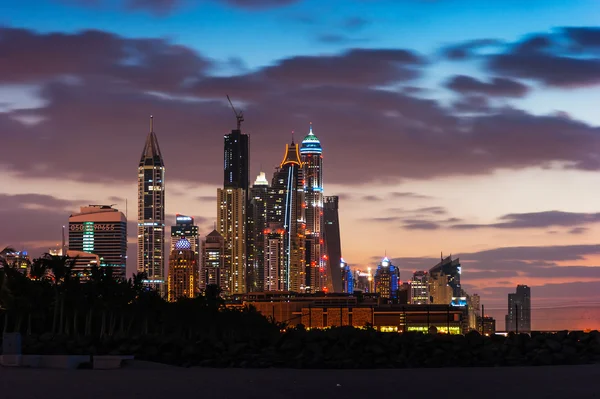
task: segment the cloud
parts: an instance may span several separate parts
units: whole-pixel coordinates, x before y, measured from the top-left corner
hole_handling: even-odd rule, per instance
[[[364,196],[360,199],[363,201],[372,202],[377,202],[382,201],[382,198],[379,197],[374,195],[366,195],[368,196]]]
[[[338,45],[342,44],[346,45],[363,43],[369,40],[363,38],[359,38],[351,36],[345,34],[331,33],[324,33],[317,36],[317,41],[324,44],[334,44]]]
[[[459,224],[450,226],[455,229],[474,229],[489,228],[512,229],[544,228],[558,226],[569,227],[600,222],[600,213],[580,213],[566,212],[553,210],[553,211],[503,215],[499,218],[499,222],[488,224]],[[580,226],[572,230],[570,234],[580,234],[584,232]]]
[[[353,16],[355,17],[349,17],[343,20],[341,24],[341,27],[348,30],[359,30],[365,27],[370,24],[369,20],[363,17],[357,16]]]
[[[436,230],[440,228],[440,224],[431,221],[411,219],[405,219],[402,226],[404,229],[411,230]]]
[[[216,200],[216,196],[212,196],[208,195],[210,196],[201,196],[195,197],[200,201],[211,202],[215,202]]]
[[[75,83],[81,79],[101,79],[138,89],[180,91],[187,82],[200,79],[211,66],[211,62],[188,48],[170,43],[162,39],[131,39],[100,31],[89,30],[73,34],[55,33],[44,34],[22,29],[4,28],[0,27],[0,51],[3,55],[3,61],[0,65],[0,83],[27,84],[51,81],[61,77],[70,77]]]
[[[582,227],[576,227],[569,230],[569,234],[579,235],[582,234],[586,233],[589,229],[590,228]]]
[[[213,0],[215,1],[222,2],[226,4],[238,7],[252,10],[287,6],[296,3],[301,0]]]
[[[583,87],[600,84],[600,47],[597,42],[600,35],[600,28],[594,27],[563,27],[549,33],[541,33],[529,35],[518,41],[495,47],[496,52],[477,53],[481,48],[487,46],[486,41],[481,42],[467,42],[446,48],[442,50],[448,59],[464,59],[475,58],[483,60],[488,70],[494,73],[508,77],[535,80],[545,85],[564,88],[573,87]]]
[[[433,197],[412,192],[392,192],[388,195],[393,198],[404,198],[423,199],[430,199]]]
[[[521,83],[511,79],[496,77],[489,82],[484,82],[472,77],[461,75],[456,75],[449,80],[446,84],[446,87],[456,92],[463,94],[481,94],[494,97],[522,97],[526,95],[528,91],[528,87]]]
[[[416,209],[412,212],[419,213],[426,213],[436,215],[444,215],[448,213],[446,209],[446,208],[439,206],[434,206],[430,207],[425,207]]]
[[[477,51],[481,49],[490,47],[495,48],[501,45],[503,43],[499,40],[495,39],[477,39],[461,43],[447,46],[443,47],[441,50],[442,55],[448,59],[453,60],[465,60],[471,57]]]

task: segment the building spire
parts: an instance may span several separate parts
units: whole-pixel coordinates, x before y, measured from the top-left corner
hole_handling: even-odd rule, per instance
[[[153,130],[153,115],[150,115],[150,131],[152,134]]]
[[[294,130],[292,130],[291,133],[292,141],[291,139],[291,144],[294,144]]]
[[[312,126],[312,122],[310,122],[309,133],[309,135],[314,135],[313,132]]]

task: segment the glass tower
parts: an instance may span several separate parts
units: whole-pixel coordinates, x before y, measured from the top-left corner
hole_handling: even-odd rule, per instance
[[[325,290],[333,291],[331,276],[327,269],[326,255],[324,250],[323,229],[323,192],[322,149],[319,139],[314,135],[311,123],[308,135],[303,139],[300,150],[303,173],[304,208],[306,224],[305,252],[306,268],[306,288],[315,291]],[[335,263],[339,262],[339,258],[334,260]]]
[[[150,132],[146,141],[138,168],[138,251],[137,268],[138,272],[145,272],[147,276],[146,284],[159,291],[160,295],[165,295],[164,245],[165,241],[165,168],[156,135],[153,129],[153,119],[151,116]]]

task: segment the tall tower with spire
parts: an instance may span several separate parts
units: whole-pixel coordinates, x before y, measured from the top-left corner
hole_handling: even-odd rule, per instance
[[[322,164],[323,160],[322,149],[319,139],[314,134],[311,122],[308,135],[303,139],[300,150],[303,172],[304,209],[306,220],[306,241],[305,245],[306,273],[306,288],[311,291],[326,290],[333,291],[330,273],[327,273],[327,262],[324,248],[323,227],[323,173]],[[334,262],[338,263],[339,259]]]
[[[306,226],[303,206],[304,202],[302,170],[302,163],[297,145],[293,142],[286,146],[286,152],[279,168],[275,170],[267,201],[267,218],[270,225],[280,224],[285,232],[283,240],[283,255],[282,270],[277,273],[280,283],[278,284],[279,290],[299,292],[304,288],[305,280],[305,265],[304,250],[305,238],[304,234]],[[265,248],[265,267],[269,266],[267,248]],[[265,276],[272,272],[265,270]]]
[[[159,291],[160,295],[165,295],[165,258],[164,254],[165,232],[165,169],[163,160],[156,135],[153,128],[153,117],[150,116],[150,131],[146,140],[138,168],[138,247],[137,268],[138,272],[145,272],[147,276],[146,284]]]

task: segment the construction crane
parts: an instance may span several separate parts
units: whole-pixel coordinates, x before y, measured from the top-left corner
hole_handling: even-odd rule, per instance
[[[241,123],[244,121],[243,112],[237,112],[231,101],[229,96],[227,95],[226,95],[230,105],[236,117],[237,123],[237,130],[241,130]]]

